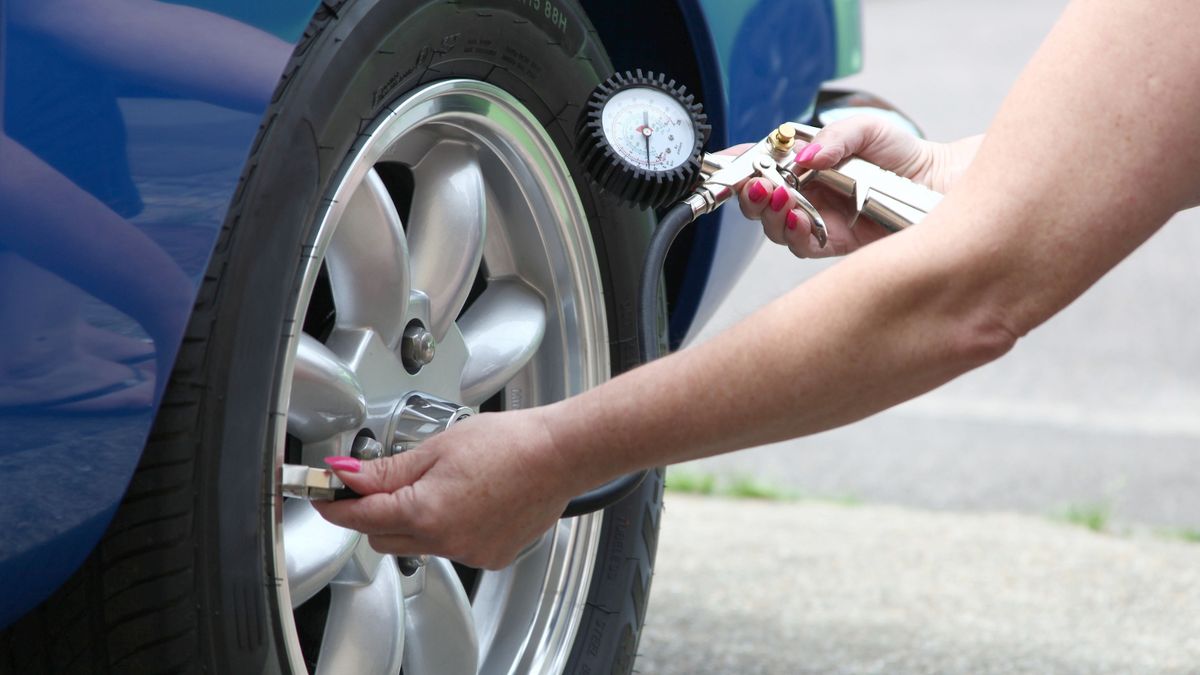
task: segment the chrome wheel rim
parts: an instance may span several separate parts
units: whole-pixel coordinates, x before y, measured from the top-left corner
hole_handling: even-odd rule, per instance
[[[584,213],[565,164],[539,121],[513,97],[492,85],[472,80],[448,80],[427,85],[394,102],[358,140],[331,188],[303,274],[276,405],[276,467],[286,460],[320,466],[324,456],[348,454],[355,437],[365,434],[389,443],[405,402],[415,392],[465,406],[512,409],[544,404],[596,386],[610,373],[599,272]],[[305,501],[274,499],[273,535],[280,615],[293,672],[397,673],[402,665],[406,675],[469,673],[558,673],[565,667],[585,603],[603,516],[597,514],[559,522],[504,571],[475,573],[438,558],[400,560],[371,551],[364,536],[327,524]],[[303,641],[317,603],[325,624],[319,650]],[[324,299],[335,309],[325,328],[314,310]]]

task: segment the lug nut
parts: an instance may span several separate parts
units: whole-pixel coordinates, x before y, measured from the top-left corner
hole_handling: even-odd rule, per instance
[[[436,350],[436,343],[431,332],[418,322],[413,322],[404,332],[401,345],[401,358],[406,369],[411,373],[415,373],[433,360]]]
[[[397,560],[401,573],[405,576],[411,576],[427,564],[428,556],[423,555],[412,557],[398,557]]]
[[[381,458],[385,456],[384,447],[381,442],[368,436],[359,436],[353,441],[351,452],[351,456],[357,459],[367,461]]]

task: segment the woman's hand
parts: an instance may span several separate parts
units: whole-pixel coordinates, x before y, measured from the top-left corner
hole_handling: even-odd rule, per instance
[[[971,162],[982,136],[973,137],[950,144],[933,143],[919,138],[873,115],[859,115],[836,122],[821,130],[812,143],[798,150],[797,163],[805,167],[818,170],[830,168],[849,156],[857,156],[940,192],[945,193]],[[798,208],[787,189],[775,188],[762,179],[756,178],[746,182],[740,190],[739,201],[743,213],[748,219],[761,219],[765,235],[773,242],[787,246],[796,256],[812,258],[846,254],[887,235],[888,231],[867,217],[860,218],[853,228],[849,226],[855,214],[854,207],[848,200],[822,185],[812,183],[803,190],[804,194],[823,216],[828,229],[828,244],[822,249],[812,233],[812,219]]]
[[[558,520],[570,498],[594,486],[576,483],[579,474],[563,463],[543,418],[543,408],[474,416],[423,442],[415,449],[388,458],[362,462],[339,456],[330,462],[339,477],[362,498],[313,504],[329,522],[366,533],[373,550],[396,555],[434,554],[475,567],[497,570],[510,564],[521,551]]]

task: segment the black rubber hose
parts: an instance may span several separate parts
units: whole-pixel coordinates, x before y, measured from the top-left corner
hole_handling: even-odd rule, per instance
[[[680,203],[667,212],[660,220],[652,236],[643,262],[637,302],[637,330],[641,363],[647,363],[661,356],[658,316],[659,283],[668,252],[677,236],[694,218],[691,206],[686,203]],[[623,476],[570,500],[561,517],[573,517],[602,510],[626,497],[639,487],[649,472],[645,470]]]

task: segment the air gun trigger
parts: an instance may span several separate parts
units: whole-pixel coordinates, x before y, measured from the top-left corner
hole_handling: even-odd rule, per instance
[[[825,222],[817,209],[805,198],[797,193],[797,204],[812,220],[811,232],[816,239],[820,248],[824,248],[828,240],[828,230]]]
[[[787,189],[799,208],[809,216],[812,222],[811,233],[816,238],[820,248],[824,248],[828,240],[828,232],[826,224],[819,212],[799,191],[800,182],[796,181],[794,174],[788,173],[793,177],[792,181],[785,179],[784,174],[779,171],[776,164],[765,160],[759,162],[757,166],[759,175],[778,187],[783,187]]]

